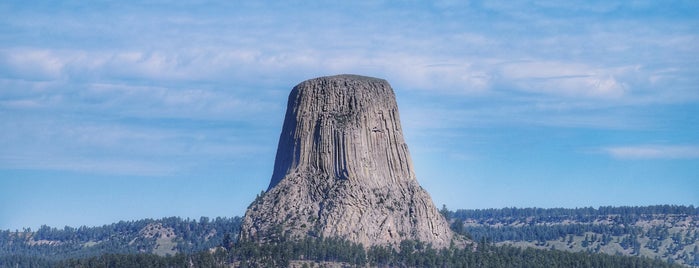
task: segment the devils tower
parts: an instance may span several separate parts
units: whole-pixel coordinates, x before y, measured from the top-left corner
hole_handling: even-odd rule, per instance
[[[382,79],[352,75],[338,75],[307,80],[293,88],[288,99],[288,104],[277,151],[273,174],[267,191],[251,204],[245,214],[240,239],[263,242],[276,236],[283,235],[298,238],[308,236],[339,237],[368,246],[375,245],[397,245],[403,240],[409,239],[432,243],[433,247],[447,247],[455,237],[449,228],[447,222],[437,210],[428,194],[417,182],[408,148],[404,140],[395,95],[389,83]]]

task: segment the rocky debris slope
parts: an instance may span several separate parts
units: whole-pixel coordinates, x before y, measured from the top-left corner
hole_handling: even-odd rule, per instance
[[[404,239],[419,240],[430,243],[435,247],[448,247],[455,237],[444,218],[437,210],[428,194],[417,182],[408,150],[402,134],[399,115],[394,93],[388,82],[382,79],[352,75],[339,75],[313,79],[300,83],[290,93],[285,119],[279,142],[273,174],[267,192],[250,205],[244,218],[240,238],[263,242],[282,234],[296,239],[306,236],[340,237],[368,246],[380,244],[398,245]]]

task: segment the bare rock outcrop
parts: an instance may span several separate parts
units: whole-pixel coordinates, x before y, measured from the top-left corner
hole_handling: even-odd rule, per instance
[[[284,123],[278,146],[273,175],[267,191],[252,203],[245,214],[240,239],[263,242],[279,234],[300,238],[306,236],[341,237],[367,246],[376,245],[395,245],[406,239],[421,240],[439,248],[449,246],[455,236],[427,193],[417,182],[407,146],[403,138],[395,95],[389,83],[382,79],[352,75],[339,75],[308,80],[294,87],[290,94]]]

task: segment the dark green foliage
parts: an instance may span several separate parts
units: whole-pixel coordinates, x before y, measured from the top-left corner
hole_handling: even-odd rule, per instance
[[[367,248],[341,239],[312,237],[301,240],[290,240],[282,234],[272,236],[271,242],[263,245],[251,242],[235,243],[240,227],[240,218],[202,218],[198,220],[171,218],[123,222],[97,227],[67,227],[60,229],[43,226],[34,232],[28,229],[23,232],[0,231],[0,267],[227,267],[232,263],[241,267],[283,267],[295,260],[318,262],[339,262],[347,266],[370,267],[682,267],[668,262],[682,262],[689,265],[699,265],[699,247],[692,246],[699,238],[699,232],[692,230],[671,233],[664,227],[639,228],[631,224],[640,219],[652,219],[651,215],[663,214],[686,215],[697,215],[697,209],[691,206],[652,206],[648,207],[612,207],[569,209],[517,209],[459,210],[454,213],[443,207],[441,213],[452,220],[451,226],[455,231],[472,236],[478,242],[477,249],[433,249],[431,245],[416,241],[405,241],[395,248],[374,246]],[[178,255],[162,257],[150,254],[156,244],[156,238],[139,237],[138,232],[154,222],[175,231]],[[528,241],[547,248],[546,241],[557,241],[571,246],[574,237],[584,238],[585,252],[574,253],[554,250],[526,249],[490,244],[502,241]],[[616,256],[591,253],[610,243],[617,243],[635,255],[644,248],[674,254],[652,259],[642,257]],[[593,223],[597,218],[612,215],[613,224],[602,225]],[[481,226],[463,225],[463,219],[475,220]],[[572,224],[545,225],[572,219],[576,221]],[[61,244],[36,244],[45,241],[61,241]],[[488,226],[489,222],[506,225],[498,228]],[[508,222],[523,222],[528,223],[507,227]],[[673,241],[670,245],[658,241]],[[649,241],[643,245],[638,241]]]
[[[451,214],[455,222],[462,222],[466,220],[474,220],[482,225],[478,226],[469,226],[462,229],[455,229],[460,225],[452,223],[452,229],[463,234],[469,234],[476,240],[486,236],[492,242],[513,241],[543,241],[560,239],[570,235],[581,236],[588,232],[613,236],[636,236],[645,235],[654,240],[665,240],[669,235],[667,228],[656,226],[645,232],[642,228],[633,225],[639,220],[652,220],[654,215],[699,215],[699,209],[692,206],[659,205],[657,206],[635,207],[611,207],[566,209],[562,208],[545,209],[539,208],[512,208],[494,209],[458,210],[454,212],[442,212]],[[677,234],[673,237],[677,244],[690,244],[697,240],[689,236],[682,237]],[[610,216],[614,224],[596,224],[595,220]],[[516,227],[507,225],[518,221],[528,223],[525,225]],[[572,220],[576,222],[572,224],[559,224],[551,225],[551,223],[560,223],[565,220]],[[611,238],[603,240],[604,245],[609,243]],[[634,247],[629,240],[626,248]],[[497,224],[506,225],[501,227],[492,227]]]
[[[646,258],[583,253],[574,253],[552,250],[528,249],[506,246],[495,246],[481,242],[476,250],[470,247],[464,249],[452,248],[437,250],[426,244],[416,241],[405,241],[401,243],[398,250],[388,247],[372,247],[366,250],[361,245],[338,239],[308,238],[300,241],[286,241],[269,244],[244,243],[233,246],[230,251],[220,248],[213,252],[205,251],[198,253],[162,257],[150,254],[106,254],[95,257],[49,262],[39,258],[0,259],[0,266],[45,267],[229,267],[232,263],[242,267],[287,267],[292,260],[303,260],[317,262],[337,262],[350,267],[438,267],[662,267],[683,267],[658,260]]]
[[[508,226],[497,227],[487,226],[471,226],[462,228],[460,233],[469,234],[476,240],[485,237],[494,242],[511,241],[538,241],[554,240],[559,239],[568,235],[575,235],[579,236],[583,235],[587,232],[591,232],[616,236],[628,234],[641,234],[642,228],[633,226],[623,225],[576,224],[566,224],[564,225],[544,225]],[[451,227],[456,231],[458,230]]]
[[[461,209],[451,213],[453,218],[462,219],[500,219],[509,218],[513,220],[524,218],[533,217],[532,221],[537,222],[552,221],[568,219],[574,219],[581,222],[591,222],[601,216],[614,215],[620,215],[614,219],[617,223],[624,224],[634,223],[639,219],[651,219],[652,215],[662,214],[663,215],[699,215],[699,207],[689,206],[665,205],[656,205],[654,206],[623,206],[619,207],[603,206],[596,209],[591,207],[570,209],[562,208],[553,208],[549,209],[539,208],[515,208],[489,209],[481,209],[469,210]]]
[[[206,253],[207,257],[203,257],[199,255],[186,256],[183,254],[178,254],[174,256],[163,257],[152,254],[106,254],[96,257],[81,259],[70,259],[54,263],[52,267],[60,268],[77,267],[143,267],[160,267],[164,268],[169,267],[189,267],[187,263],[191,262],[197,264],[201,264],[203,261],[211,259],[211,254]],[[209,262],[213,265],[203,266],[196,266],[199,267],[214,267],[213,262]],[[217,267],[224,267],[222,265]]]
[[[5,256],[0,256],[0,267],[25,267],[29,268],[38,267],[51,267],[52,262],[46,259],[41,257],[20,255],[7,255]]]
[[[176,237],[173,241],[177,243],[176,251],[183,253],[194,253],[221,245],[227,234],[230,241],[235,240],[240,227],[241,217],[211,219],[202,216],[199,221],[175,217],[171,217],[158,220],[147,219],[136,221],[124,221],[99,227],[81,227],[77,228],[67,227],[60,229],[42,226],[35,233],[21,232],[0,231],[0,257],[22,256],[37,257],[48,260],[61,260],[71,258],[83,258],[108,254],[126,254],[149,253],[155,248],[157,237],[143,237],[138,234],[142,229],[150,224],[159,223],[164,227],[172,228]],[[35,244],[43,240],[56,242],[52,244]],[[36,242],[33,246],[31,242]]]
[[[684,221],[695,222],[699,214],[699,210],[693,206],[660,205],[643,207],[611,207],[566,209],[560,208],[547,209],[535,208],[508,208],[498,209],[442,211],[452,217],[452,229],[457,232],[472,236],[474,240],[486,239],[495,243],[506,242],[525,242],[518,244],[539,247],[549,247],[550,241],[559,246],[559,242],[566,242],[565,248],[590,252],[608,251],[612,245],[603,250],[603,247],[616,243],[624,250],[623,254],[638,256],[642,254],[651,257],[659,257],[663,260],[688,264],[693,264],[696,254],[689,250],[699,241],[696,228],[692,224],[684,226]],[[653,226],[646,225],[654,221],[664,223]],[[674,222],[686,227],[670,227]],[[678,232],[677,228],[688,228]],[[643,247],[651,250],[642,252]],[[463,222],[471,223],[464,227]],[[574,237],[579,237],[576,243]]]

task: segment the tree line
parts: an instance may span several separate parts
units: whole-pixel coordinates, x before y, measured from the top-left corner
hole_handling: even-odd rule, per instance
[[[159,223],[164,227],[172,229],[175,235],[176,251],[184,253],[193,253],[215,247],[221,244],[226,234],[231,239],[236,239],[242,221],[240,217],[227,218],[219,217],[212,219],[203,216],[198,220],[175,217],[169,217],[157,220],[147,219],[132,221],[121,221],[117,223],[95,227],[75,227],[53,228],[45,225],[34,231],[28,228],[21,231],[0,230],[0,256],[30,256],[39,257],[49,260],[59,260],[69,258],[82,258],[100,255],[107,253],[118,254],[133,254],[153,252],[158,237],[144,237],[139,235],[140,231],[150,224]]]
[[[303,260],[315,263],[335,262],[347,267],[442,267],[661,267],[683,267],[678,265],[643,257],[620,256],[580,252],[574,253],[562,251],[512,247],[513,246],[496,246],[485,241],[465,248],[450,247],[443,249],[435,249],[430,245],[419,241],[405,240],[398,247],[382,246],[373,246],[366,249],[363,245],[336,238],[307,238],[299,240],[281,240],[270,243],[260,244],[253,242],[246,242],[220,246],[215,249],[188,254],[182,253],[164,257],[151,254],[106,254],[85,258],[75,258],[58,261],[51,261],[38,257],[0,257],[0,266],[14,267],[15,265],[26,267],[162,267],[288,267],[292,261]]]
[[[642,219],[652,219],[653,215],[699,215],[699,207],[675,205],[654,205],[652,206],[601,206],[596,209],[592,207],[574,208],[515,208],[517,207],[494,209],[459,209],[453,212],[448,211],[447,217],[461,220],[470,219],[480,220],[497,219],[509,219],[513,220],[527,218],[534,222],[541,221],[549,222],[558,220],[571,219],[581,222],[591,222],[601,217],[612,216],[617,216],[612,218],[617,223],[621,224],[632,223]]]
[[[74,227],[55,228],[44,226],[34,231],[27,228],[21,231],[0,230],[0,267],[11,266],[7,263],[22,263],[29,267],[65,267],[76,266],[91,267],[99,262],[106,265],[97,267],[117,267],[107,264],[117,260],[126,267],[131,263],[153,263],[155,267],[186,267],[175,265],[185,263],[200,263],[202,267],[216,267],[209,264],[235,264],[256,267],[275,264],[285,264],[293,260],[334,261],[360,266],[368,264],[375,266],[416,266],[446,265],[458,267],[461,262],[469,265],[460,267],[477,267],[479,263],[497,266],[501,263],[508,263],[501,254],[518,256],[535,254],[549,258],[579,258],[571,253],[528,251],[524,249],[496,247],[491,244],[507,241],[530,241],[542,246],[553,240],[563,241],[572,248],[574,238],[586,250],[578,254],[591,254],[600,251],[600,247],[614,242],[635,255],[642,250],[658,252],[668,262],[679,260],[686,264],[699,265],[699,249],[693,244],[699,241],[699,232],[696,228],[681,232],[670,232],[668,227],[658,226],[643,228],[634,225],[635,221],[658,219],[668,215],[680,219],[699,215],[698,209],[692,206],[661,205],[642,207],[610,207],[566,209],[514,208],[448,211],[444,206],[440,212],[449,219],[453,230],[488,246],[469,253],[454,248],[445,252],[416,241],[408,241],[396,248],[382,247],[365,247],[344,241],[328,238],[309,238],[297,241],[286,239],[267,245],[236,242],[242,219],[238,217],[209,219],[205,216],[197,220],[174,217],[153,220],[125,221],[97,227]],[[150,255],[156,246],[156,237],[142,237],[138,232],[153,222],[173,230],[176,255],[167,257]],[[609,263],[640,260],[591,255],[593,259],[604,260]],[[594,222],[602,218],[611,220],[612,224],[598,224]],[[478,224],[463,225],[467,219]],[[208,250],[219,247],[215,252]]]
[[[571,209],[557,208],[548,209],[536,208],[513,208],[464,210],[450,211],[444,207],[440,211],[451,223],[451,228],[455,231],[476,240],[484,239],[496,243],[517,243],[541,248],[545,247],[563,249],[574,251],[599,252],[615,251],[619,254],[636,255],[643,255],[655,258],[660,258],[669,262],[680,262],[688,265],[699,266],[699,228],[694,224],[699,218],[699,210],[693,206],[658,205],[653,206],[582,208]]]

